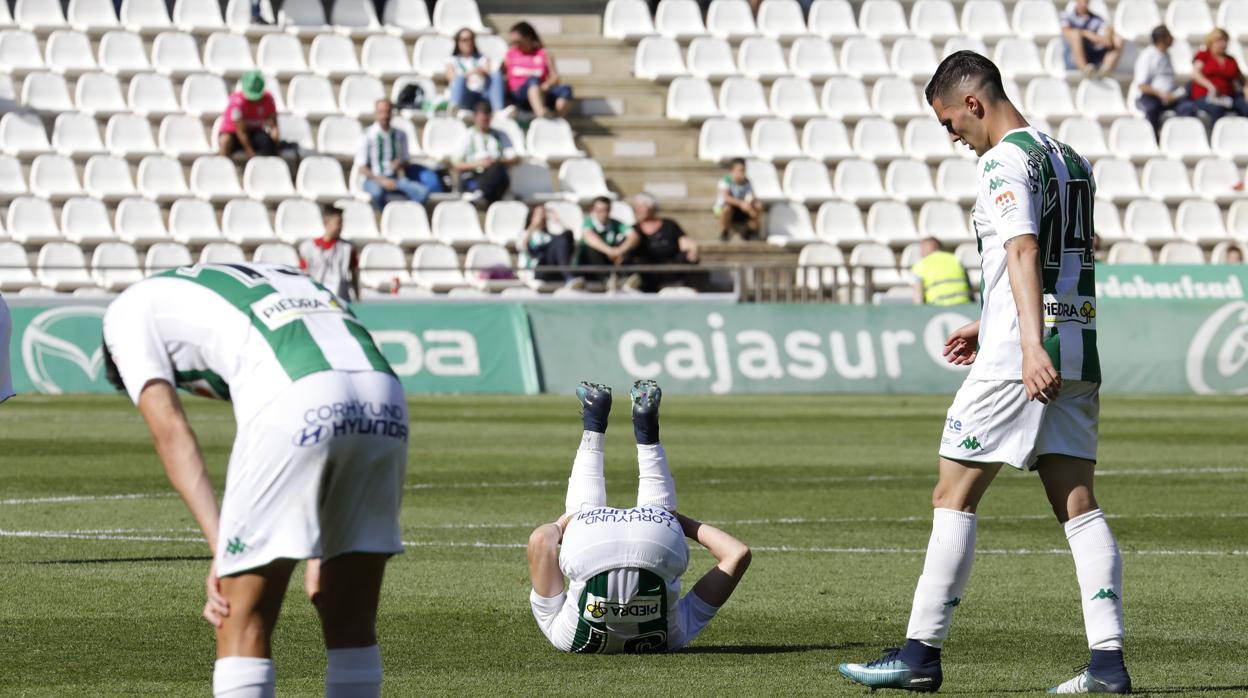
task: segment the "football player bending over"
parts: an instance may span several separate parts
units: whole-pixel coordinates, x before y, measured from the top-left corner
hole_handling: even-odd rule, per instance
[[[586,653],[653,653],[678,650],[695,639],[731,595],[750,564],[749,547],[719,529],[678,514],[675,486],[659,436],[658,416],[661,392],[655,381],[637,381],[632,388],[632,416],[638,451],[639,479],[637,505],[630,509],[606,507],[603,444],[613,395],[607,386],[582,382],[576,392],[582,406],[584,430],[570,476],[564,516],[533,531],[528,544],[528,559],[533,586],[530,599],[535,620],[550,642],[559,650]],[[679,581],[688,564],[687,536],[708,549],[718,562],[682,599]],[[565,576],[571,581],[565,592]]]

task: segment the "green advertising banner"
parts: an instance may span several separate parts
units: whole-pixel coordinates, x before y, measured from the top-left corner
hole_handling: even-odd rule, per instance
[[[813,305],[718,305],[690,304],[622,305],[541,304],[527,307],[545,391],[560,391],[586,378],[622,385],[639,378],[655,378],[674,390],[699,393],[796,392],[953,393],[968,370],[948,365],[941,354],[945,337],[953,329],[978,317],[977,305],[943,309],[921,307]],[[1106,300],[1098,308],[1099,347],[1106,392],[1230,394],[1248,392],[1248,302],[1187,301],[1166,303]]]
[[[1245,298],[1245,290],[1248,286],[1248,266],[1242,265],[1096,265],[1096,294],[1099,299],[1185,300],[1232,300]]]
[[[537,393],[540,389],[526,315],[522,306],[507,304],[411,303],[361,304],[353,308],[373,336],[409,393]],[[89,392],[113,392],[104,377],[101,343],[102,319],[107,304],[25,305],[15,299],[10,306],[13,322],[11,365],[15,391],[54,394]]]

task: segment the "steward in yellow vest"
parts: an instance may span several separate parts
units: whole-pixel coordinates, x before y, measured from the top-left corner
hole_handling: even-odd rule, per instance
[[[954,254],[941,250],[938,241],[933,238],[926,238],[920,243],[923,256],[921,260],[913,266],[912,271],[918,280],[915,295],[916,302],[940,306],[967,304],[972,302],[971,290],[967,272]]]

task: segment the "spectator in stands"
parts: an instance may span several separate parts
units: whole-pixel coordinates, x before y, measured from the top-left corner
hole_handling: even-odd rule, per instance
[[[972,300],[971,288],[967,271],[955,255],[941,249],[939,241],[931,236],[920,241],[921,260],[913,266],[911,270],[915,278],[913,289],[914,304],[927,304],[941,306],[969,304]]]
[[[1227,249],[1225,260],[1225,264],[1242,264],[1244,261],[1244,257],[1243,250],[1237,245],[1233,245]]]
[[[647,192],[634,196],[633,203],[637,221],[622,247],[621,254],[627,257],[630,263],[649,265],[684,264],[697,264],[699,259],[699,246],[674,220],[659,217],[657,200]],[[665,274],[651,272],[640,274],[640,286],[643,291],[654,292],[663,286],[683,283],[687,275]]]
[[[1064,41],[1064,58],[1067,69],[1080,71],[1087,77],[1111,74],[1121,57],[1124,46],[1124,40],[1116,34],[1106,20],[1089,10],[1089,0],[1074,0],[1074,9],[1061,14],[1061,22]]]
[[[495,111],[503,110],[504,103],[504,82],[501,74],[493,71],[488,58],[481,54],[477,46],[474,33],[471,29],[463,28],[457,33],[452,54],[447,63],[446,76],[451,88],[451,103],[460,110],[470,112],[479,101],[487,100]]]
[[[546,117],[551,109],[560,117],[565,117],[569,112],[572,95],[571,87],[559,84],[559,77],[553,56],[545,49],[536,31],[531,24],[522,21],[511,27],[508,38],[510,47],[505,56],[503,69],[510,98],[519,108],[531,110],[538,118]]]
[[[267,156],[277,155],[280,141],[277,120],[277,108],[272,96],[265,88],[265,79],[259,71],[249,71],[239,79],[239,89],[230,95],[228,103],[223,113],[218,137],[220,154],[229,157],[241,150],[247,159],[258,155]]]
[[[717,194],[712,210],[719,219],[721,232],[719,237],[723,242],[728,240],[734,228],[745,225],[744,239],[750,240],[758,237],[762,212],[761,205],[754,194],[751,182],[747,179],[745,159],[738,158],[731,160],[729,173],[723,176],[717,185]]]
[[[1179,86],[1176,80],[1174,68],[1168,52],[1174,41],[1173,36],[1163,24],[1153,30],[1151,35],[1152,45],[1142,50],[1137,58],[1134,78],[1141,94],[1136,103],[1145,114],[1160,141],[1161,117],[1165,111],[1170,110],[1181,116],[1191,116],[1197,112],[1191,100],[1187,98],[1187,90]]]
[[[489,103],[478,101],[474,108],[474,128],[469,130],[462,157],[454,166],[454,170],[459,173],[461,191],[473,193],[478,198],[490,203],[500,200],[510,185],[508,167],[519,162],[519,158],[508,136],[504,133],[490,127],[492,112]]]
[[[522,236],[519,246],[523,267],[537,270],[535,274],[539,280],[546,281],[562,279],[569,288],[580,288],[584,286],[585,280],[575,274],[571,267],[575,241],[572,231],[552,212],[547,212],[544,206],[539,204],[530,211],[528,222]],[[548,218],[563,227],[563,232],[556,234],[549,231]],[[562,272],[542,271],[543,266],[566,267]]]
[[[624,263],[623,246],[629,235],[629,226],[610,217],[611,200],[606,197],[598,197],[593,200],[589,214],[584,220],[582,226],[582,236],[574,261],[575,265],[601,266],[620,265]],[[588,279],[599,279],[606,275],[601,272],[590,272],[582,275]]]
[[[375,104],[374,123],[364,131],[354,162],[364,179],[363,188],[370,196],[375,210],[380,213],[391,196],[399,196],[418,203],[424,203],[430,192],[426,185],[409,177],[409,149],[406,132],[391,127],[392,103],[387,99],[380,99]]]
[[[299,246],[300,267],[312,278],[334,293],[344,302],[360,299],[360,286],[358,254],[354,244],[341,238],[343,223],[343,212],[335,206],[327,205],[322,211],[324,232],[321,237],[304,241]]]
[[[1227,54],[1229,34],[1221,29],[1215,29],[1206,36],[1204,48],[1194,56],[1194,68],[1191,87],[1191,95],[1197,109],[1206,113],[1213,122],[1232,111],[1241,116],[1248,116],[1248,103],[1245,99],[1245,80],[1235,58]]]

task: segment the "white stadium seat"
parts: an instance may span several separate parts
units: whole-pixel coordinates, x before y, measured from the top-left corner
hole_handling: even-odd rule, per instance
[[[143,43],[143,39],[139,34],[126,31],[110,31],[101,38],[98,50],[98,61],[102,70],[108,74],[123,78],[142,72],[149,72],[153,70]]]
[[[882,43],[877,38],[855,37],[845,41],[841,48],[839,62],[841,69],[846,75],[865,80],[871,80],[892,75],[892,69],[890,65]],[[876,2],[882,2],[887,0],[868,0]]]
[[[273,203],[297,196],[287,163],[281,158],[277,157],[256,156],[249,159],[244,169],[242,181],[244,191],[254,200],[267,203]]]
[[[433,10],[432,21],[434,27],[440,34],[451,35],[465,27],[477,34],[490,34],[490,29],[483,23],[476,0],[456,0],[452,2],[439,2]]]
[[[922,161],[906,159],[892,161],[885,170],[884,184],[885,190],[896,200],[911,206],[917,206],[939,198],[932,180],[930,167]]]
[[[964,159],[950,159],[942,162],[938,167],[936,173],[936,184],[938,192],[947,200],[966,205],[974,204],[978,190],[978,182],[975,162]]]
[[[220,76],[207,73],[196,73],[186,77],[183,83],[181,91],[181,104],[185,113],[196,118],[210,120],[221,115],[228,101],[229,95],[225,82]]]
[[[843,199],[864,206],[890,198],[883,187],[878,166],[874,162],[858,159],[845,159],[838,164],[834,176],[834,188]]]
[[[1047,77],[1032,80],[1028,83],[1025,94],[1026,111],[1030,114],[1051,120],[1058,120],[1079,115],[1071,96],[1069,88],[1064,80]]]
[[[819,118],[807,122],[801,134],[801,148],[805,156],[831,163],[855,156],[848,132],[843,122],[839,119]]]
[[[1150,124],[1142,118],[1125,117],[1116,120],[1110,127],[1108,138],[1110,151],[1117,157],[1140,163],[1162,154],[1158,146],[1155,134]]]
[[[403,250],[393,243],[375,242],[366,245],[361,249],[359,261],[361,285],[367,288],[390,291],[394,284],[411,284],[411,277]]]
[[[746,162],[746,176],[750,181],[756,199],[765,204],[774,203],[787,200],[788,196],[784,192],[776,167],[773,163],[759,158],[748,158]]]
[[[893,247],[900,247],[919,240],[919,236],[911,210],[906,204],[895,201],[883,201],[872,204],[867,213],[866,224],[867,231],[872,240]]]
[[[1103,243],[1111,244],[1116,241],[1128,239],[1123,229],[1118,207],[1110,202],[1098,201],[1094,207],[1093,222],[1097,237],[1101,239]]]
[[[969,50],[987,56],[991,54],[985,42],[981,38],[962,36],[949,38],[944,44],[940,55],[945,56],[961,50]]]
[[[493,278],[489,272],[493,270],[511,270],[515,266],[509,253],[505,247],[487,242],[471,245],[465,256],[464,267],[469,284],[473,287],[486,291],[498,291],[510,287],[519,287],[523,282],[514,278]]]
[[[285,199],[277,207],[274,219],[274,232],[278,239],[289,244],[297,244],[303,240],[320,237],[324,232],[321,207],[317,203],[304,199]]]
[[[213,206],[208,202],[196,199],[179,199],[172,204],[169,215],[169,229],[171,237],[177,242],[188,245],[219,241],[223,238]]]
[[[997,43],[993,53],[993,60],[999,68],[1003,76],[1017,80],[1028,80],[1049,75],[1036,44],[1031,39],[1023,38],[1006,38]]]
[[[45,47],[45,62],[49,69],[61,75],[75,77],[83,73],[98,70],[98,65],[87,35],[78,31],[58,30],[48,37]]]
[[[451,38],[437,35],[425,35],[417,39],[414,46],[412,56],[412,63],[414,71],[419,75],[432,78],[444,75],[448,57],[454,49],[454,42]]]
[[[585,204],[600,196],[615,198],[615,194],[609,190],[602,167],[597,161],[589,158],[573,158],[564,161],[560,166],[558,173],[560,189],[568,199]]]
[[[126,30],[145,35],[154,35],[174,28],[166,6],[165,0],[122,0],[118,15],[119,21]]]
[[[1234,248],[1240,252],[1242,258],[1245,251],[1242,245],[1229,240],[1218,243],[1214,246],[1210,253],[1209,264],[1227,264],[1227,254]]]
[[[858,79],[842,77],[833,77],[826,81],[821,91],[820,104],[826,114],[844,120],[852,121],[874,114],[863,81]]]
[[[702,77],[715,81],[734,76],[740,72],[735,63],[731,48],[726,40],[709,37],[698,37],[691,42],[687,52],[686,65],[689,73],[695,76]]]
[[[14,198],[28,193],[27,180],[22,171],[21,164],[17,158],[6,155],[0,155],[0,202],[6,202]]]
[[[49,114],[56,114],[73,111],[74,107],[66,79],[62,76],[54,73],[40,71],[27,74],[23,81],[20,101],[25,108]]]
[[[146,245],[171,240],[160,209],[156,202],[136,197],[130,197],[119,202],[114,217],[114,229],[118,239],[131,244]]]
[[[525,145],[530,156],[544,161],[553,163],[572,158],[585,157],[585,152],[576,147],[571,126],[565,119],[559,118],[534,119],[530,124]]]
[[[1014,7],[1012,18],[1013,33],[1019,37],[1040,43],[1060,37],[1061,29],[1058,11],[1054,3],[1049,0],[1018,0]]]
[[[149,275],[180,267],[193,265],[194,261],[186,245],[175,242],[159,242],[151,246],[147,251],[144,261],[144,268]]]
[[[81,195],[83,191],[73,161],[65,156],[50,154],[37,156],[31,166],[29,179],[31,193],[38,197],[56,202]]]
[[[328,203],[341,198],[350,198],[342,167],[335,159],[322,156],[307,157],[300,163],[296,178],[296,188],[303,197],[324,203]]]
[[[907,122],[902,137],[903,148],[910,157],[924,160],[933,165],[956,155],[946,129],[933,119],[925,117],[918,117]]]
[[[136,160],[151,155],[160,153],[149,123],[146,118],[132,114],[116,114],[108,120],[105,130],[105,144],[111,154],[119,157]]]
[[[433,240],[427,213],[424,206],[410,201],[394,201],[387,204],[382,214],[380,234],[386,240],[397,245],[410,247]]]
[[[84,191],[92,197],[109,202],[115,202],[138,194],[131,173],[130,167],[125,160],[119,157],[107,155],[97,155],[89,159],[84,167],[83,178]]]
[[[745,0],[717,0],[709,5],[706,16],[706,29],[712,36],[728,40],[734,40],[759,35],[749,3]]]
[[[32,196],[22,196],[14,199],[9,203],[5,226],[9,235],[14,241],[27,245],[40,244],[63,239],[50,202],[45,199]]]
[[[43,70],[46,66],[38,44],[34,35],[25,32],[8,29],[0,32],[0,72],[16,78],[20,78],[29,72]]]
[[[858,19],[858,28],[862,34],[875,39],[888,40],[896,39],[906,35],[910,32],[902,5],[898,0],[863,0]]]
[[[1193,189],[1199,197],[1222,204],[1227,204],[1245,197],[1242,173],[1234,162],[1218,157],[1210,157],[1199,160],[1192,172],[1192,181]]]
[[[172,157],[186,161],[190,161],[200,156],[213,154],[217,151],[210,143],[206,135],[203,123],[199,119],[189,116],[173,115],[163,118],[158,133],[158,146],[161,151]]]
[[[220,156],[207,156],[195,159],[190,172],[190,188],[195,197],[212,202],[222,202],[245,196],[240,184],[234,164],[230,159]]]
[[[44,153],[48,153],[52,149],[42,122],[34,113],[11,112],[0,118],[0,146],[6,154],[25,159]]]
[[[417,286],[437,292],[444,292],[467,284],[459,265],[458,256],[452,247],[436,242],[422,245],[415,250],[412,262],[412,280]]]
[[[943,41],[962,34],[962,30],[952,3],[947,0],[917,0],[912,6],[909,17],[910,33],[917,37],[937,41]]]
[[[330,82],[322,76],[305,74],[292,77],[287,88],[287,107],[290,112],[308,119],[315,120],[340,113]]]
[[[1150,265],[1154,263],[1153,255],[1148,246],[1139,242],[1128,241],[1116,242],[1110,247],[1107,257],[1108,264],[1121,264]]]
[[[947,201],[931,201],[924,204],[920,209],[917,220],[917,228],[920,238],[934,237],[943,244],[960,243],[974,238],[967,225],[968,217],[963,208],[957,204]]]
[[[784,77],[775,81],[770,89],[769,102],[770,111],[777,116],[799,123],[822,116],[823,112],[819,104],[819,99],[812,84],[807,79],[792,77]]]
[[[837,57],[831,43],[819,37],[802,37],[795,40],[791,45],[788,56],[788,64],[791,72],[794,76],[806,78],[812,80],[820,80],[836,75],[839,71]]]
[[[137,185],[139,193],[148,200],[164,203],[191,196],[190,190],[186,181],[181,163],[172,157],[158,155],[146,157],[138,164]]]
[[[1113,79],[1102,78],[1097,80],[1082,80],[1077,89],[1075,97],[1076,110],[1082,115],[1091,118],[1096,118],[1105,123],[1110,123],[1119,117],[1127,116],[1127,109],[1120,85]]]
[[[1158,264],[1174,264],[1197,265],[1205,264],[1206,260],[1200,246],[1191,242],[1177,241],[1164,244],[1159,252],[1157,260]]]
[[[722,84],[719,92],[718,105],[720,113],[729,118],[748,122],[770,115],[766,96],[760,82],[756,79],[744,77],[729,77]]]
[[[876,112],[879,116],[899,122],[904,122],[917,117],[929,116],[929,112],[924,103],[920,98],[916,86],[907,78],[891,77],[877,80],[872,90],[872,103]]]
[[[66,14],[66,22],[75,30],[97,36],[104,33],[121,28],[116,12],[114,0],[70,0]]]
[[[770,244],[779,246],[800,245],[817,240],[811,221],[809,212],[804,205],[787,202],[779,202],[769,207],[765,215],[766,241]]]
[[[287,79],[296,75],[310,71],[301,43],[297,37],[286,34],[269,34],[261,37],[256,50],[256,63],[265,74],[274,76],[280,79]]]
[[[1103,158],[1094,164],[1093,173],[1097,186],[1096,195],[1098,199],[1118,204],[1125,204],[1145,196],[1141,188],[1138,173],[1135,166],[1129,161],[1119,158]]]
[[[768,0],[759,7],[757,18],[757,26],[760,33],[769,38],[789,41],[809,34],[801,5],[795,0]]]
[[[208,37],[203,50],[203,63],[208,72],[228,78],[236,78],[257,68],[256,64],[252,56],[252,50],[249,42],[245,36],[228,32],[217,32]]]
[[[391,36],[370,36],[364,43],[361,53],[361,66],[364,71],[377,78],[388,80],[412,73],[413,69],[405,44],[399,37]]]
[[[997,0],[969,0],[962,6],[961,23],[964,35],[989,41],[995,41],[1011,36],[1013,32],[1003,4]]]
[[[887,246],[874,242],[856,244],[850,253],[849,264],[852,268],[852,277],[856,284],[865,284],[868,280],[876,290],[902,285],[903,278],[896,268],[896,257]],[[862,272],[869,272],[869,277]]]
[[[278,16],[273,10],[271,0],[259,0],[260,17],[265,23],[252,22],[251,10],[254,0],[227,0],[224,16],[227,26],[231,31],[251,37],[255,37],[270,33],[279,32],[283,29],[278,22]]]
[[[445,117],[436,117],[428,120],[424,127],[421,140],[425,151],[433,159],[450,161],[461,157],[468,134],[467,129],[462,122],[457,119]]]
[[[245,254],[240,246],[231,242],[212,242],[204,246],[201,250],[199,258],[199,264],[240,264],[246,262]]]
[[[22,245],[11,241],[0,241],[0,291],[11,292],[34,286],[38,283],[30,269],[26,252]]]
[[[1204,157],[1212,155],[1203,123],[1197,117],[1174,117],[1165,121],[1160,132],[1160,150],[1168,157],[1181,159],[1188,163],[1194,163]]]
[[[104,205],[101,201],[86,197],[76,197],[66,201],[62,207],[61,218],[61,232],[68,241],[83,245],[90,245],[117,239],[112,224]]]
[[[738,50],[737,57],[737,65],[745,76],[761,80],[773,80],[790,74],[783,49],[778,40],[770,38],[752,36],[743,40]]]
[[[1215,27],[1213,14],[1210,9],[1210,3],[1203,0],[1174,0],[1167,9],[1165,19],[1165,24],[1178,42],[1202,42],[1207,34]]]
[[[550,169],[546,164],[539,161],[528,161],[510,168],[511,190],[516,197],[527,201],[545,201],[558,198],[551,183],[552,179]]]
[[[859,34],[859,27],[854,9],[848,0],[820,0],[811,5],[807,22],[808,30],[826,40],[839,41]]]
[[[477,210],[472,203],[464,201],[445,201],[434,207],[430,221],[432,234],[435,240],[452,245],[464,245],[482,241],[485,237],[479,221]],[[579,219],[574,225],[579,225]]]
[[[343,236],[351,240],[364,242],[381,240],[381,235],[377,225],[377,218],[370,202],[355,200],[341,200],[334,204],[343,212]]]
[[[1154,0],[1131,0],[1130,2],[1118,2],[1111,24],[1117,34],[1129,42],[1142,41],[1147,43],[1152,29],[1163,23],[1163,18]]]
[[[1233,237],[1241,242],[1248,241],[1248,202],[1242,201],[1233,202],[1227,212],[1227,229]]]
[[[328,24],[324,4],[318,0],[285,0],[279,13],[278,22],[290,33],[300,37],[311,37],[333,30]]]
[[[324,77],[335,79],[362,72],[352,39],[346,36],[322,34],[313,39],[309,52],[308,63],[313,72]]]
[[[1131,239],[1148,244],[1159,244],[1177,239],[1177,233],[1173,226],[1170,211],[1166,204],[1156,201],[1143,199],[1132,202],[1127,206],[1123,222],[1126,233]]]
[[[486,212],[484,224],[484,232],[488,240],[496,244],[506,246],[516,244],[527,224],[529,209],[523,202],[513,201],[499,201],[490,205]]]
[[[1237,41],[1242,41],[1248,37],[1248,6],[1238,0],[1223,0],[1219,5],[1216,20],[1217,26],[1224,29]]]
[[[852,142],[855,150],[861,158],[878,162],[884,162],[905,156],[896,125],[886,119],[876,118],[867,118],[858,122],[853,131]]]
[[[785,168],[783,178],[784,193],[794,202],[809,206],[820,204],[837,198],[832,186],[828,170],[822,162],[806,158],[799,158],[789,162]]]
[[[209,2],[202,2],[195,0],[175,0],[171,17],[174,27],[183,32],[205,35],[228,28],[221,13],[221,7],[219,3]]]
[[[649,8],[644,0],[609,0],[603,14],[603,34],[606,38],[635,41],[647,36],[655,35],[656,31]]]
[[[321,121],[317,131],[315,150],[322,154],[334,156],[342,160],[353,160],[359,146],[363,133],[363,127],[357,119],[345,117],[331,116]],[[283,138],[288,140],[289,136],[287,130],[279,125]]]
[[[750,157],[751,151],[743,126],[737,121],[724,118],[708,119],[701,125],[698,144],[698,159],[715,162],[724,162],[739,157]]]
[[[168,76],[155,73],[141,73],[131,79],[128,90],[128,105],[135,115],[148,119],[161,119],[167,116],[182,113],[172,81]]]
[[[259,201],[243,199],[235,199],[228,202],[222,211],[221,226],[222,233],[226,240],[239,245],[251,245],[276,239],[269,217],[267,207]]]
[[[68,242],[52,242],[42,246],[37,256],[36,267],[36,276],[42,286],[58,291],[67,291],[92,286],[93,282],[86,268],[86,262],[82,249],[76,244]]]
[[[105,153],[104,141],[100,136],[100,128],[92,117],[76,112],[70,112],[56,117],[56,125],[52,127],[52,148],[59,154],[78,160],[85,160],[93,155],[100,155]]]
[[[292,245],[282,242],[266,242],[257,246],[252,255],[252,261],[258,263],[279,264],[294,268],[299,268],[300,260],[298,253]]]
[[[655,11],[654,22],[656,31],[665,38],[678,39],[688,39],[707,35],[707,31],[702,18],[702,11],[695,0],[662,0]]]
[[[676,77],[668,87],[666,117],[692,123],[698,123],[706,119],[720,115],[712,87],[707,79],[692,77]]]
[[[635,53],[633,73],[637,78],[664,81],[669,81],[676,77],[688,74],[683,54],[677,41],[670,37],[643,37]]]
[[[925,84],[931,77],[939,63],[935,48],[929,39],[911,37],[907,37],[898,40],[893,45],[890,61],[896,76]]]
[[[330,22],[339,33],[354,37],[366,37],[384,31],[376,14],[374,3],[370,0],[335,0],[331,11]]]
[[[1221,118],[1214,124],[1211,136],[1211,149],[1221,157],[1233,159],[1237,164],[1242,165],[1248,163],[1248,118],[1230,115]]]
[[[830,201],[820,206],[816,216],[816,231],[819,239],[832,244],[846,246],[869,241],[860,210],[856,204],[843,201]]]
[[[338,97],[339,106],[342,113],[348,116],[359,118],[370,117],[375,113],[377,101],[386,98],[385,88],[378,78],[368,75],[350,75],[342,81]]]
[[[23,30],[45,35],[55,30],[67,28],[67,25],[61,3],[44,0],[16,0],[13,10],[13,21]]]
[[[753,156],[771,162],[782,162],[804,156],[793,124],[789,120],[774,118],[765,118],[757,121],[752,128],[750,144]]]
[[[1059,141],[1070,146],[1078,153],[1091,161],[1110,156],[1109,148],[1105,139],[1103,130],[1098,122],[1091,118],[1076,117],[1064,120],[1058,130],[1056,136]]]
[[[1221,211],[1218,205],[1212,201],[1190,200],[1180,204],[1175,215],[1175,226],[1177,234],[1184,240],[1198,244],[1213,244],[1228,239],[1229,234],[1224,224]]]

